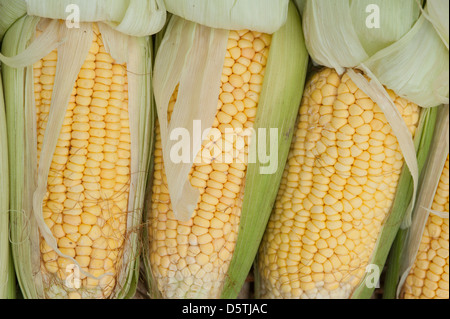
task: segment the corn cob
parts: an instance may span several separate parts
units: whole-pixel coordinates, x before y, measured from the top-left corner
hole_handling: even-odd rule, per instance
[[[412,267],[403,287],[403,299],[449,299],[449,219],[432,214],[428,217],[414,265]],[[439,182],[431,208],[434,211],[445,212],[449,213],[449,158],[447,154],[447,158]]]
[[[159,289],[165,298],[185,298],[219,296],[234,249],[238,230],[248,152],[248,139],[245,139],[245,147],[240,153],[237,161],[229,164],[213,159],[211,164],[204,159],[193,167],[189,176],[191,184],[200,191],[201,196],[193,216],[188,222],[177,221],[172,211],[162,157],[160,128],[156,132],[155,166],[153,180],[152,207],[149,226],[150,258]],[[227,143],[224,136],[226,128],[239,129],[252,128],[257,111],[257,106],[272,36],[246,30],[241,31],[230,31],[226,56],[222,76],[222,82],[216,116],[213,126],[223,134],[220,139],[203,145],[198,157],[206,153],[211,156],[215,152],[219,157],[227,155],[221,146]],[[177,96],[175,91],[169,105],[169,118],[173,109]]]
[[[436,27],[447,21],[444,14],[436,16],[435,22],[427,12],[429,3],[442,1],[421,1],[409,0],[392,2],[365,0],[358,1],[340,0],[335,1],[316,0],[304,2],[304,19],[306,44],[312,59],[319,65],[334,69],[340,74],[347,73],[358,88],[365,92],[382,110],[398,142],[405,164],[401,172],[396,195],[388,216],[384,219],[364,278],[351,293],[351,298],[370,298],[376,286],[392,245],[400,227],[407,228],[411,225],[411,216],[418,192],[420,175],[429,151],[436,118],[435,106],[448,102],[448,46],[444,42]],[[422,108],[420,123],[415,139],[413,138],[402,116],[387,89],[415,104]],[[323,21],[330,23],[334,28],[327,28]],[[353,71],[361,70],[367,78]],[[426,54],[423,49],[430,50]],[[418,55],[418,50],[424,54]]]
[[[348,298],[361,280],[375,246],[380,229],[391,207],[403,162],[398,143],[382,111],[366,94],[357,87],[346,73],[341,77],[332,69],[326,68],[313,76],[306,88],[299,114],[298,124],[274,209],[270,219],[260,248],[257,266],[260,279],[260,297],[265,298]],[[419,118],[419,107],[388,90],[389,94],[406,123],[413,135]]]
[[[1,56],[10,64],[2,73],[9,79],[6,91],[10,145],[10,170],[15,182],[11,185],[12,221],[11,238],[16,269],[24,298],[124,298],[133,294],[137,283],[137,227],[140,222],[151,144],[146,133],[154,127],[151,118],[151,91],[148,86],[150,74],[151,52],[146,39],[118,33],[102,23],[82,23],[79,29],[71,29],[56,20],[48,20],[26,16],[17,21],[6,33],[2,53],[10,57]],[[12,38],[19,33],[22,39],[17,47],[11,46]],[[59,33],[67,33],[64,45],[58,42]],[[29,55],[31,61],[20,62],[21,55]],[[51,50],[40,43],[50,40]],[[11,83],[21,83],[14,90]],[[129,101],[129,92],[134,94]]]
[[[159,124],[156,131],[155,158],[151,200],[148,204],[147,229],[148,246],[144,258],[150,295],[155,298],[236,298],[251,267],[270,212],[282,174],[281,165],[274,165],[276,170],[269,173],[261,173],[266,167],[256,156],[256,142],[265,146],[269,143],[258,139],[261,130],[271,131],[270,143],[275,137],[278,149],[273,154],[277,163],[285,163],[304,84],[308,57],[303,42],[300,20],[294,5],[290,4],[286,25],[273,34],[246,29],[220,31],[173,16],[158,52],[155,64],[155,82],[172,84],[155,85],[155,97],[158,110]],[[179,122],[180,112],[188,118],[197,119],[199,115],[192,116],[198,106],[195,100],[199,95],[203,98],[198,102],[202,107],[201,112],[210,112],[211,130],[193,156],[193,165],[186,169],[186,184],[199,194],[192,206],[193,214],[180,218],[180,211],[190,206],[185,198],[176,204],[172,196],[174,174],[169,167],[176,169],[171,157],[167,157],[168,118],[172,127],[176,128]],[[220,37],[220,47],[208,48],[211,59],[205,65],[223,65],[217,69],[203,68],[204,60],[198,58],[202,53],[186,56],[187,66],[203,70],[196,77],[200,82],[195,93],[185,87],[190,85],[183,81],[183,77],[167,78],[166,74],[179,67],[179,57],[172,63],[167,63],[165,57],[177,51],[180,56],[191,42],[187,40],[192,34],[204,39]],[[214,83],[209,90],[205,84],[205,79],[217,79]],[[288,3],[284,1],[274,5],[278,11]],[[204,99],[210,99],[211,103],[203,111]],[[192,30],[180,37],[180,30]],[[228,129],[232,136],[229,140]]]
[[[72,257],[79,262],[81,269],[96,277],[109,273],[99,280],[80,275],[81,288],[96,289],[101,288],[103,297],[108,297],[116,284],[115,277],[122,259],[127,217],[127,209],[130,181],[130,138],[128,108],[126,64],[115,64],[110,54],[106,52],[98,28],[94,28],[94,39],[87,58],[82,67],[72,93],[51,165],[48,181],[47,193],[43,202],[44,221],[57,239],[60,251]],[[33,66],[37,119],[37,147],[39,160],[49,113],[58,51],[54,50]],[[71,261],[59,255],[41,238],[42,269],[46,277],[65,281]],[[69,297],[80,297],[79,293],[72,293]]]

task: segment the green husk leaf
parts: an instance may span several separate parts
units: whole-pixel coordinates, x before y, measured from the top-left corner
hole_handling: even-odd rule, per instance
[[[161,31],[154,35],[152,41],[154,44],[154,48],[155,52],[157,52],[165,35],[170,19],[171,21],[172,14],[168,12],[167,15],[166,24],[165,22],[163,29],[162,27]]]
[[[0,74],[0,178],[0,258],[0,299],[10,299],[14,298],[15,292],[15,275],[13,269],[13,265],[10,251],[9,238],[9,185],[8,162],[8,153],[7,134],[5,110],[2,80]]]
[[[294,1],[301,16],[303,16],[304,9],[306,4],[306,0],[296,0]]]
[[[293,136],[296,118],[300,104],[306,76],[309,57],[304,42],[300,17],[293,3],[289,7],[288,19],[286,24],[273,35],[271,47],[265,73],[265,78],[258,106],[258,111],[255,126],[256,135],[251,142],[260,144],[259,138],[260,134],[259,129],[269,132],[271,128],[277,128],[278,154],[276,170],[269,173],[263,171],[268,169],[267,164],[261,163],[259,157],[257,163],[249,163],[246,176],[244,195],[237,241],[224,286],[221,298],[236,298],[250,270],[254,260],[273,206],[284,169]],[[269,133],[266,133],[266,150],[270,149],[269,141]]]
[[[218,1],[204,0],[165,0],[167,11],[191,21],[213,28],[217,28],[231,30],[238,30],[245,29],[272,34],[278,30],[286,21],[289,0],[280,0],[276,1],[270,0],[222,0]]]
[[[394,242],[388,255],[388,258],[386,264],[387,269],[384,281],[382,299],[396,299],[396,294],[397,286],[400,275],[400,270],[402,251],[404,250],[405,246],[406,237],[409,229],[404,229],[400,228],[397,233]]]
[[[406,165],[403,166],[394,200],[389,215],[383,225],[369,264],[374,268],[379,270],[378,275],[380,275],[383,269],[391,247],[395,239],[397,232],[400,228],[413,193],[412,177]],[[428,156],[434,132],[435,124],[437,116],[437,108],[422,109],[420,123],[415,135],[414,143],[417,155],[419,175],[423,169]],[[360,284],[355,290],[352,295],[351,299],[369,299],[372,295],[375,288],[372,284],[374,279],[380,279],[373,273],[367,271],[362,279]]]

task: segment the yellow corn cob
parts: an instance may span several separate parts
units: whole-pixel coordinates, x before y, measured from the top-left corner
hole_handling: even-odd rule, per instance
[[[222,77],[222,83],[218,104],[218,110],[213,126],[222,133],[222,139],[203,144],[198,156],[201,160],[193,166],[189,176],[191,185],[199,189],[201,195],[193,216],[188,222],[181,222],[176,220],[172,211],[163,163],[159,125],[157,125],[155,150],[152,203],[149,225],[150,261],[154,278],[159,291],[164,298],[219,298],[221,290],[234,249],[237,236],[243,193],[248,151],[248,139],[245,139],[245,146],[235,159],[222,161],[214,159],[214,154],[225,155],[226,151],[221,146],[227,144],[224,134],[227,127],[235,130],[251,128],[255,120],[259,95],[262,85],[271,39],[269,35],[246,30],[230,32]],[[177,98],[177,91],[171,99],[168,111],[170,116]]]
[[[421,241],[415,262],[409,274],[403,287],[403,299],[449,299],[449,219],[430,214],[428,218]],[[449,213],[449,158],[448,156],[441,175],[431,209],[435,211],[445,212]]]
[[[75,83],[52,161],[48,178],[47,192],[43,202],[43,219],[57,241],[58,249],[64,254],[74,258],[79,264],[82,270],[95,277],[104,276],[98,279],[80,273],[81,287],[78,291],[67,289],[70,298],[89,297],[108,297],[116,284],[115,278],[123,253],[126,225],[130,172],[130,136],[128,108],[126,65],[116,64],[112,58],[105,50],[98,28],[95,25],[92,45]],[[58,55],[56,49],[34,65],[33,71],[37,120],[37,147],[39,160],[49,113]],[[42,275],[52,284],[64,286],[64,281],[69,274],[73,274],[73,261],[58,255],[42,237],[40,244],[41,258]],[[47,295],[51,296],[51,288]]]
[[[325,68],[313,76],[306,88],[299,114],[299,120],[274,209],[270,219],[260,248],[257,266],[260,278],[260,297],[268,298],[349,298],[363,276],[381,227],[391,207],[403,163],[403,158],[397,140],[380,108],[363,92],[356,86],[347,74],[340,76],[332,69]],[[413,135],[419,118],[419,107],[389,91],[388,92]]]

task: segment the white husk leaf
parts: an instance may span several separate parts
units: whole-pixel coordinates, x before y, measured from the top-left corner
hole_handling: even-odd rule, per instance
[[[8,278],[8,269],[10,265],[9,252],[9,190],[8,163],[6,119],[5,116],[4,102],[1,75],[0,77],[0,172],[1,176],[0,181],[0,299],[4,299],[8,298],[8,282],[14,279],[12,278]]]
[[[213,28],[218,28],[232,30],[248,29],[254,31],[262,32],[271,34],[277,31],[286,22],[288,9],[289,0],[187,0],[164,0],[167,11],[191,21]]]
[[[357,33],[365,52],[370,56],[382,49],[392,44],[408,32],[417,20],[421,11],[417,0],[358,0],[350,2],[350,6],[352,22],[353,26]],[[379,16],[379,26],[374,24],[376,22],[376,16]]]
[[[334,69],[340,74],[344,73],[344,69],[356,66],[369,57],[365,51],[359,39],[356,31],[350,21],[352,21],[349,4],[348,0],[334,0],[332,1],[320,0],[318,1],[307,1],[305,7],[305,13],[303,17],[303,26],[305,37],[305,42],[312,59],[317,63]],[[330,22],[325,24],[324,21]]]
[[[413,215],[412,223],[408,233],[407,241],[405,245],[406,249],[401,258],[400,279],[397,289],[397,296],[399,296],[403,286],[410,271],[414,264],[422,237],[429,215],[432,214],[437,215],[443,218],[448,218],[448,212],[434,212],[431,208],[446,159],[449,153],[449,145],[448,141],[449,131],[449,110],[448,105],[442,107],[438,115],[438,123],[436,127],[436,133],[434,137],[432,147],[426,167],[422,177],[421,185]]]
[[[112,1],[108,0],[26,0],[27,4],[27,14],[54,19],[72,19],[72,15],[75,6],[79,11],[79,22],[103,22],[108,24],[114,29],[128,35],[139,36],[151,35],[160,31],[164,25],[166,18],[166,13],[163,0],[116,0]]]
[[[449,47],[449,0],[427,0],[427,4],[425,10],[427,19],[431,22],[444,43],[448,51]]]
[[[214,29],[174,16],[170,22],[166,31],[166,35],[162,41],[155,61],[154,78],[153,82],[161,135],[164,164],[173,211],[176,218],[185,221],[191,218],[200,195],[197,189],[191,186],[188,175],[197,154],[201,148],[201,141],[195,140],[194,120],[199,120],[203,130],[211,128],[217,111],[217,97],[220,91],[222,68],[225,57],[228,34],[228,30]],[[189,144],[189,159],[179,163],[173,161],[172,154],[175,145],[179,143],[178,136],[172,135],[181,130],[189,133],[188,137],[193,137],[193,141],[182,141]],[[167,116],[168,103],[178,83],[179,85],[178,96],[169,124]]]
[[[17,55],[13,57],[6,57],[0,53],[0,60],[6,64],[13,67],[18,68],[25,67],[31,63],[33,63],[39,60],[48,54],[52,51],[59,45],[66,40],[65,38],[60,36],[57,31],[59,22],[56,20],[51,20],[47,27],[40,36],[39,41],[35,41],[27,47],[28,48]]]
[[[412,29],[401,39],[392,45],[370,57],[364,64],[378,79],[382,83],[397,94],[422,107],[433,107],[442,104],[448,104],[449,88],[449,52],[429,21],[422,15]]]
[[[333,68],[340,74],[344,72],[343,68],[355,67],[380,50],[390,45],[402,37],[412,26],[418,18],[420,10],[415,0],[360,0],[356,1],[342,0],[314,0],[301,4],[305,13],[303,17],[303,25],[307,47],[314,61],[318,64]],[[379,9],[379,27],[368,27],[367,23],[371,23],[370,15],[374,6]]]
[[[115,63],[122,64],[128,62],[128,51],[129,41],[130,37],[125,34],[116,31],[109,26],[103,23],[99,23],[98,26],[100,32],[102,36],[102,40],[106,50],[111,56],[115,61]]]
[[[56,239],[44,220],[42,203],[47,191],[47,185],[48,177],[53,156],[59,136],[53,132],[60,132],[62,126],[70,96],[75,82],[92,43],[93,36],[92,31],[92,27],[90,23],[81,23],[79,28],[68,29],[63,25],[57,24],[53,30],[55,33],[59,33],[67,40],[58,47],[58,58],[55,77],[54,86],[52,93],[50,109],[47,126],[45,131],[38,171],[37,186],[33,194],[33,213],[41,234],[49,246],[60,256],[71,260],[75,265],[79,266],[80,272],[87,276],[92,277],[89,273],[82,270],[78,262],[72,257],[64,254],[59,250]]]

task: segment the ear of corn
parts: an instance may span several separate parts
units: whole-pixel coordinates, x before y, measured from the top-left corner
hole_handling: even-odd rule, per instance
[[[3,42],[2,53],[11,65],[3,69],[9,133],[11,188],[11,235],[14,258],[19,282],[25,298],[124,298],[134,294],[138,273],[138,234],[149,159],[152,122],[150,77],[151,63],[151,48],[146,38],[123,35],[103,24],[81,23],[80,29],[66,29],[65,25],[36,17],[27,16],[18,20],[7,32]],[[51,38],[65,33],[66,41],[51,48],[39,47],[40,38]],[[37,61],[23,59],[28,64],[15,63],[14,56],[20,57],[26,53],[32,57],[43,54]]]
[[[399,230],[390,257],[384,285],[383,298],[390,299],[399,298],[448,298],[448,118],[448,106],[439,106],[438,119],[429,156],[426,164],[426,168],[421,177],[421,185],[413,216],[411,227]]]
[[[248,29],[271,34],[278,30],[285,22],[287,17],[288,7],[290,0],[280,0],[276,1],[268,0],[247,0],[243,1],[227,0],[216,1],[204,0],[164,0],[168,12],[193,22],[213,28],[228,29],[232,26],[235,30]]]
[[[361,283],[367,266],[371,263],[379,235],[384,227],[395,196],[403,163],[398,143],[382,111],[362,90],[358,89],[347,74],[340,76],[332,69],[325,69],[312,77],[305,90],[296,132],[273,214],[270,219],[259,253],[258,272],[260,277],[260,297],[281,298],[349,298]],[[419,118],[419,107],[389,92],[411,133],[415,133]]]
[[[404,299],[449,299],[449,221],[448,217],[449,207],[449,160],[448,155],[441,175],[431,209],[435,211],[447,213],[447,217],[441,217],[431,213],[427,220],[414,264],[405,282],[402,293]]]
[[[161,133],[158,125],[156,133],[155,165],[153,178],[151,207],[148,212],[148,227],[149,245],[146,260],[148,280],[152,297],[164,298],[236,298],[250,269],[274,199],[276,187],[279,183],[282,171],[278,168],[272,175],[263,175],[259,172],[267,165],[261,162],[250,164],[248,160],[252,153],[249,139],[239,136],[244,143],[237,152],[235,144],[223,135],[203,143],[198,156],[201,160],[195,163],[189,174],[189,182],[201,194],[193,215],[188,221],[178,221],[172,209],[163,158]],[[245,30],[229,32],[218,103],[212,129],[222,134],[229,128],[237,130],[255,129],[255,135],[251,136],[251,144],[258,140],[258,129],[279,128],[273,137],[278,141],[277,169],[285,160],[292,135],[292,128],[300,99],[307,65],[307,54],[303,45],[300,21],[295,9],[291,4],[287,24],[272,36],[264,33]],[[169,117],[175,112],[178,93],[177,89],[171,98],[168,109]],[[221,146],[230,141],[236,158],[226,158],[230,154]]]

